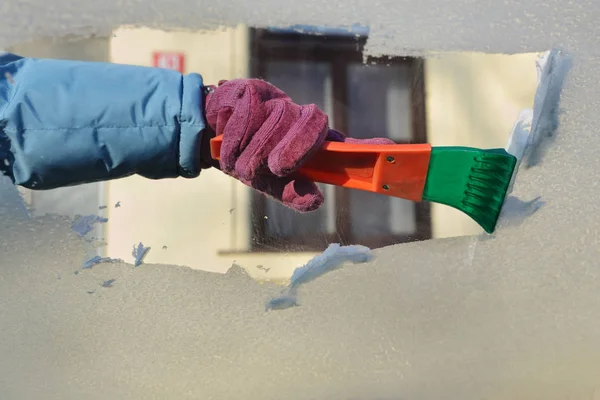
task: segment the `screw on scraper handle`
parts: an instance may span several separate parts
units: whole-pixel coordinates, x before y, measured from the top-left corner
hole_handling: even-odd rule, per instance
[[[373,192],[414,201],[421,201],[427,176],[431,151],[431,144],[396,144],[389,145],[355,144],[327,141],[297,172],[301,175],[313,181],[348,188]],[[210,140],[211,157],[219,161],[222,142],[222,134]]]

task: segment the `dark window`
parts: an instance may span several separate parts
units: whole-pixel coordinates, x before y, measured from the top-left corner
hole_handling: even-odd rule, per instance
[[[314,103],[329,115],[330,125],[352,137],[361,138],[386,136],[400,143],[426,143],[423,60],[416,58],[380,58],[363,60],[364,37],[321,36],[254,29],[251,38],[251,75],[268,81],[286,91],[296,103],[305,104]],[[431,224],[428,204],[393,198],[373,193],[322,185],[327,204],[313,213],[299,214],[260,194],[254,194],[252,211],[253,233],[253,249],[263,251],[321,251],[328,243],[361,244],[371,247],[378,247],[403,242],[427,239],[431,237]]]

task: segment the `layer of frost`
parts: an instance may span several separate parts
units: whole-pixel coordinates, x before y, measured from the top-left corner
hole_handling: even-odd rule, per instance
[[[506,148],[507,152],[513,154],[518,160],[517,170],[522,161],[526,160],[526,166],[530,167],[539,163],[542,155],[558,127],[558,120],[560,96],[567,74],[571,66],[571,59],[558,50],[554,49],[543,54],[536,62],[536,67],[538,75],[538,84],[534,98],[534,104],[533,109],[526,109],[521,111],[510,135]]]
[[[270,300],[266,306],[266,310],[285,309],[297,305],[297,290],[301,285],[311,281],[331,271],[341,268],[345,263],[350,262],[355,264],[364,263],[372,259],[372,252],[368,247],[360,245],[341,246],[340,244],[330,244],[324,252],[316,256],[310,260],[303,266],[296,269],[292,275],[290,283],[282,293],[277,297]]]
[[[536,67],[538,74],[538,86],[535,93],[533,109],[526,109],[521,111],[511,133],[505,150],[515,156],[518,161],[508,191],[509,195],[512,191],[516,176],[522,163],[527,168],[538,165],[553,138],[558,127],[558,118],[560,95],[568,72],[571,66],[571,60],[556,48],[545,53],[536,62]],[[539,196],[529,201],[525,201],[513,196],[508,196],[503,206],[500,217],[504,225],[518,225],[541,208],[545,203]]]
[[[76,232],[81,238],[93,230],[93,225],[97,223],[107,223],[109,219],[95,215],[89,215],[87,216],[83,216],[77,219],[72,225],[72,230]]]
[[[107,257],[101,257],[97,255],[88,260],[83,263],[82,269],[89,269],[93,267],[95,265],[103,263],[115,263],[124,262],[122,261],[124,260]]]
[[[133,246],[132,256],[134,257],[134,264],[136,267],[142,264],[144,260],[144,259],[150,250],[151,249],[150,247],[146,247],[140,242],[137,246]]]
[[[571,58],[556,49],[546,53],[542,59],[537,63],[538,73],[538,87],[535,94],[531,130],[529,136],[526,150],[524,156],[525,166],[528,168],[539,164],[545,153],[548,147],[553,141],[558,125],[559,110],[560,98],[567,75],[571,67]]]

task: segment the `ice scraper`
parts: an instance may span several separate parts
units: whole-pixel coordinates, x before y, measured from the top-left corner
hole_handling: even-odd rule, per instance
[[[419,202],[423,200],[443,204],[457,209],[468,215],[490,234],[494,230],[518,159],[503,149],[482,149],[467,147],[433,147],[428,144],[354,144],[328,141],[302,166],[298,173],[316,182],[372,192]],[[211,140],[211,157],[219,160],[222,139],[221,134]]]

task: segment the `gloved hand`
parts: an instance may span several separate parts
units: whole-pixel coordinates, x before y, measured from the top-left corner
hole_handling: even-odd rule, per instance
[[[217,134],[224,134],[220,155],[220,167],[222,171],[249,186],[279,201],[288,207],[303,212],[317,210],[323,203],[323,194],[315,183],[305,178],[289,176],[295,171],[317,150],[321,147],[325,140],[340,142],[380,144],[394,144],[392,140],[384,138],[364,139],[351,139],[336,131],[328,128],[328,116],[315,105],[296,105],[287,94],[270,83],[257,79],[238,79],[229,81],[220,81],[218,87],[210,86],[205,105],[205,113],[208,124]]]

